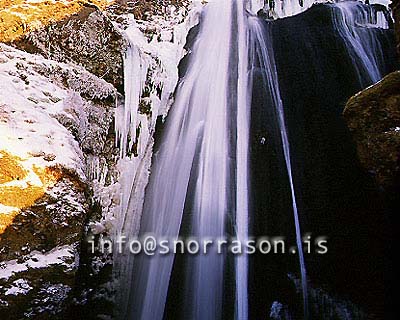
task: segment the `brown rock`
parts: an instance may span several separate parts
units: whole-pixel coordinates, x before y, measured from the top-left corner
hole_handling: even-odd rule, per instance
[[[123,58],[122,55],[124,51],[125,43],[121,35],[104,13],[98,7],[89,4],[85,4],[80,11],[64,19],[29,33],[11,43],[13,46],[31,53],[37,53],[41,54],[47,58],[61,62],[67,62],[71,61],[80,65],[90,72],[112,84],[117,88],[122,88],[123,80],[122,75]]]
[[[379,186],[386,188],[392,188],[398,185],[400,158],[400,71],[397,71],[385,77],[382,81],[358,94],[350,99],[344,111],[344,116],[356,142],[359,157],[363,166],[373,174]]]

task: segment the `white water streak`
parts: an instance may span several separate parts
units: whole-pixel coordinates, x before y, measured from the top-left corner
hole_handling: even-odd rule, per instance
[[[333,7],[333,22],[336,30],[343,40],[353,61],[353,65],[357,66],[357,71],[360,83],[364,85],[375,83],[381,79],[382,75],[379,69],[379,59],[382,59],[383,54],[381,46],[376,34],[368,30],[371,28],[388,28],[388,22],[386,17],[382,17],[382,11],[375,11],[372,7],[363,5],[358,2],[352,1],[345,1],[337,3]],[[369,78],[368,84],[362,74],[366,74]]]
[[[236,210],[236,218],[237,236],[243,243],[248,240],[249,232],[249,155],[249,131],[251,102],[249,97],[248,50],[249,33],[248,26],[248,18],[244,12],[244,5],[239,0],[237,4],[238,38],[238,77],[237,90],[238,94],[237,119],[237,140],[236,159],[237,163]],[[236,258],[236,310],[235,315],[236,319],[244,320],[248,318],[248,255],[242,255]]]
[[[308,297],[307,278],[302,239],[301,230],[296,198],[296,193],[292,175],[291,154],[289,141],[286,127],[283,103],[281,98],[277,72],[274,56],[274,53],[270,31],[265,29],[261,21],[257,19],[251,19],[251,32],[254,36],[253,51],[254,54],[258,53],[260,60],[259,62],[264,72],[266,79],[266,83],[269,87],[273,105],[276,109],[278,117],[278,121],[287,171],[290,185],[292,200],[292,205],[295,225],[297,248],[299,259],[303,294],[304,314],[304,318],[308,319]]]
[[[359,1],[347,0],[275,0],[273,5],[269,5],[273,1],[263,0],[249,0],[248,10],[252,12],[253,14],[257,14],[260,9],[269,14],[272,18],[276,19],[288,17],[296,15],[301,13],[305,11],[314,5],[324,3],[326,4],[331,3],[342,3],[351,2],[360,4],[364,2]],[[390,0],[370,0],[370,4],[379,4],[389,9]],[[380,20],[385,24],[386,18],[384,20]]]

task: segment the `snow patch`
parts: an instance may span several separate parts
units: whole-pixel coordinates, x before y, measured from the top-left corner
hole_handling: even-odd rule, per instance
[[[29,291],[33,289],[29,284],[27,280],[23,279],[17,279],[19,280],[15,280],[12,284],[14,285],[12,287],[6,290],[5,295],[14,295],[16,296],[21,294],[26,295]]]
[[[19,262],[16,260],[12,260],[5,262],[0,262],[0,279],[8,279],[12,276],[16,274],[21,272],[28,271],[30,268],[35,269],[45,268],[53,265],[57,265],[65,267],[67,272],[75,268],[75,260],[76,250],[74,246],[70,245],[66,245],[55,248],[47,253],[43,253],[36,251],[32,251],[28,256],[24,257],[25,262]]]
[[[0,212],[3,214],[10,214],[14,212],[19,211],[19,208],[8,206],[4,206],[4,205],[0,203]]]

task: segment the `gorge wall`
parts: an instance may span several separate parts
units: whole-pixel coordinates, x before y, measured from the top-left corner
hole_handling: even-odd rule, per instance
[[[1,319],[74,317],[78,314],[87,319],[101,314],[112,315],[113,305],[109,298],[113,289],[109,287],[112,260],[109,254],[91,254],[86,237],[91,234],[95,239],[111,234],[113,210],[119,205],[119,180],[121,173],[117,164],[121,152],[116,144],[115,123],[116,108],[124,104],[124,56],[129,43],[123,34],[135,15],[138,23],[138,32],[145,43],[164,41],[164,47],[174,47],[171,38],[161,39],[161,35],[169,32],[185,19],[187,2],[183,1],[145,1],[141,2],[113,1],[72,1],[68,3],[41,1],[27,4],[23,1],[6,2],[0,5],[0,89],[0,313]],[[163,72],[165,65],[161,63],[157,53],[141,48],[141,54],[151,66],[151,72]],[[151,78],[145,75],[145,94],[140,95],[143,118],[149,117],[147,98],[154,88]]]

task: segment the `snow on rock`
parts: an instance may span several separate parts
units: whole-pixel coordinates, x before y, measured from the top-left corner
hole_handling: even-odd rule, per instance
[[[6,290],[5,295],[17,295],[22,294],[24,295],[28,293],[31,289],[33,289],[29,284],[27,280],[23,279],[18,279],[13,282],[13,287],[10,288]]]
[[[131,188],[139,213],[150,168],[154,133],[157,119],[167,114],[178,79],[178,65],[185,52],[184,46],[189,29],[196,24],[202,9],[201,1],[194,1],[189,9],[185,6],[165,6],[160,12],[141,21],[135,20],[132,14],[118,14],[110,20],[111,13],[102,13],[90,6],[85,7],[86,14],[81,22],[79,15],[52,25],[26,37],[17,46],[28,50],[33,44],[44,56],[61,61],[75,61],[97,75],[97,77],[76,64],[56,62],[0,43],[0,156],[13,165],[22,178],[6,173],[4,180],[0,169],[0,218],[7,215],[9,223],[0,236],[0,261],[5,261],[0,267],[0,318],[3,306],[8,313],[18,307],[18,312],[24,309],[23,317],[32,318],[43,313],[56,314],[70,294],[76,269],[79,246],[92,199],[102,212],[101,220],[91,222],[93,234],[104,234],[121,227],[122,215],[126,213]],[[99,48],[98,41],[110,44],[116,58],[123,48],[117,34],[124,35],[128,47],[125,53],[124,67],[125,98],[120,99],[114,86],[98,77],[110,78],[115,86],[122,72],[107,71],[107,61],[114,60],[116,66],[121,64],[104,50],[105,60],[87,60],[76,55],[80,48],[92,58]],[[17,193],[34,187],[42,190],[29,205],[16,204],[1,200],[2,189]],[[115,34],[111,40],[106,32],[97,39],[91,25],[98,25],[96,21],[104,22],[104,30],[111,28]],[[55,179],[45,183],[41,173],[51,169]],[[26,294],[30,307],[12,301]],[[105,264],[103,257],[96,257],[99,265]],[[115,116],[115,132],[109,130]],[[51,43],[57,47],[49,48],[41,45]],[[68,29],[75,33],[69,38]],[[134,2],[127,2],[127,7],[132,6]],[[63,41],[72,37],[73,42]],[[119,155],[115,143],[120,149]]]
[[[85,132],[87,124],[83,115],[84,102],[81,95],[85,96],[91,99],[102,99],[113,94],[113,87],[100,80],[94,81],[94,76],[76,67],[76,69],[64,64],[58,64],[34,55],[30,55],[7,46],[0,43],[0,107],[2,119],[0,123],[0,134],[2,138],[0,145],[0,150],[4,150],[24,159],[31,159],[32,164],[42,167],[59,164],[76,172],[84,180],[84,157],[78,142],[68,129],[61,125],[56,117],[65,117],[74,122],[78,122],[81,131]],[[62,85],[63,78],[57,78],[62,73],[67,74],[67,86]],[[55,155],[46,159],[45,155]]]
[[[19,264],[17,260],[13,260],[0,263],[0,279],[7,279],[19,272],[27,271],[30,268],[37,269],[41,268],[45,268],[51,265],[57,264],[64,267],[66,271],[74,267],[76,249],[72,246],[62,246],[54,249],[44,254],[38,251],[34,251],[24,258],[25,262]]]
[[[57,284],[45,283],[38,293],[36,298],[32,301],[31,306],[24,314],[24,318],[30,318],[35,319],[38,315],[45,314],[56,315],[63,311],[63,305],[61,302],[66,300],[71,290],[71,287],[63,284]]]
[[[88,71],[104,79],[118,88],[122,86],[122,54],[124,43],[121,35],[108,18],[107,13],[103,11],[92,3],[86,3],[82,1],[78,12],[58,21],[54,20],[49,24],[32,32],[26,34],[22,37],[12,42],[13,46],[31,53],[39,53],[48,58],[60,62],[67,62],[71,61],[82,66]]]
[[[112,180],[113,138],[108,142],[116,102],[117,92],[115,87],[73,63],[60,63],[21,51],[0,43],[0,215],[0,309],[0,317],[17,311],[18,316],[33,317],[42,313],[57,313],[73,287],[79,259],[79,248],[92,201],[90,197],[91,182],[94,176],[104,176],[104,183]],[[28,281],[30,290],[26,285],[20,281]],[[101,175],[96,164],[101,165]],[[26,299],[16,300],[25,295]]]
[[[40,315],[47,318],[46,314],[56,314],[62,311],[63,306],[68,297],[69,293],[72,289],[74,274],[78,266],[76,258],[77,254],[77,247],[73,245],[58,246],[51,251],[43,253],[38,251],[33,251],[29,254],[18,260],[5,261],[0,263],[0,315],[6,315],[13,314],[19,318],[34,318]],[[21,301],[20,296],[25,296]],[[15,310],[7,307],[18,308]]]
[[[106,106],[101,101],[112,100],[110,104],[113,108],[116,91],[113,86],[75,65],[59,63],[45,59],[41,56],[28,54],[0,43],[0,133],[2,137],[0,144],[0,150],[4,150],[23,159],[30,159],[30,164],[42,167],[53,165],[60,165],[77,173],[82,180],[86,180],[85,159],[82,149],[92,149],[93,153],[99,152],[104,145],[105,137],[111,122],[112,112],[105,113]],[[93,100],[101,102],[96,105]]]

